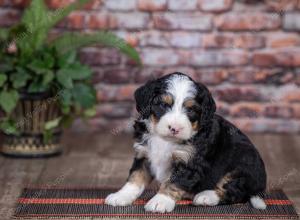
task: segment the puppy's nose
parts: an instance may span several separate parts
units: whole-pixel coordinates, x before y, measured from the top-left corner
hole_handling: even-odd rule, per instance
[[[170,131],[172,134],[172,135],[176,135],[180,132],[181,128],[176,126],[173,126],[169,125],[168,127]]]

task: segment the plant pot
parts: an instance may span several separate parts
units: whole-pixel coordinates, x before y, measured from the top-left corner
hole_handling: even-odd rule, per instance
[[[53,138],[46,143],[45,142],[43,136],[44,126],[46,122],[53,120],[61,116],[61,113],[57,101],[57,97],[53,97],[50,93],[33,93],[35,94],[22,93],[19,101],[15,109],[12,114],[12,119],[17,123],[17,127],[20,132],[20,135],[5,135],[4,142],[2,148],[2,152],[4,155],[18,157],[47,157],[57,155],[62,151],[60,140],[62,131],[60,127],[53,131]]]

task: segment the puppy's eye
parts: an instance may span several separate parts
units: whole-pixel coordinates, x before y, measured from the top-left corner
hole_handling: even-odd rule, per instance
[[[161,108],[166,108],[170,107],[170,105],[164,102],[161,102],[160,105]]]
[[[193,113],[195,111],[191,108],[187,108],[186,111],[188,113]]]

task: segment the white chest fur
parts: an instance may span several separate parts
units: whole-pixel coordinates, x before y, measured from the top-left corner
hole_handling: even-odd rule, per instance
[[[177,145],[171,142],[169,142],[157,136],[152,136],[148,141],[148,159],[150,160],[150,164],[151,170],[157,181],[162,182],[167,179],[170,175],[171,162],[172,156],[172,152],[177,149]]]

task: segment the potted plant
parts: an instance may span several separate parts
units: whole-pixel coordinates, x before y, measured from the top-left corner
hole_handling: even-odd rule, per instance
[[[92,70],[87,66],[82,64],[78,58],[77,53],[79,48],[93,44],[99,44],[116,48],[137,62],[140,62],[139,56],[136,50],[112,33],[104,31],[96,32],[90,34],[78,33],[65,33],[49,40],[49,31],[60,21],[72,12],[86,4],[90,0],[79,0],[62,9],[54,11],[48,9],[43,0],[33,0],[24,13],[22,19],[18,24],[9,29],[0,29],[0,109],[1,113],[0,128],[5,134],[5,138],[2,148],[2,153],[10,156],[32,157],[49,156],[61,152],[60,137],[63,126],[70,126],[73,118],[78,116],[89,117],[95,115],[96,92],[91,83]]]

